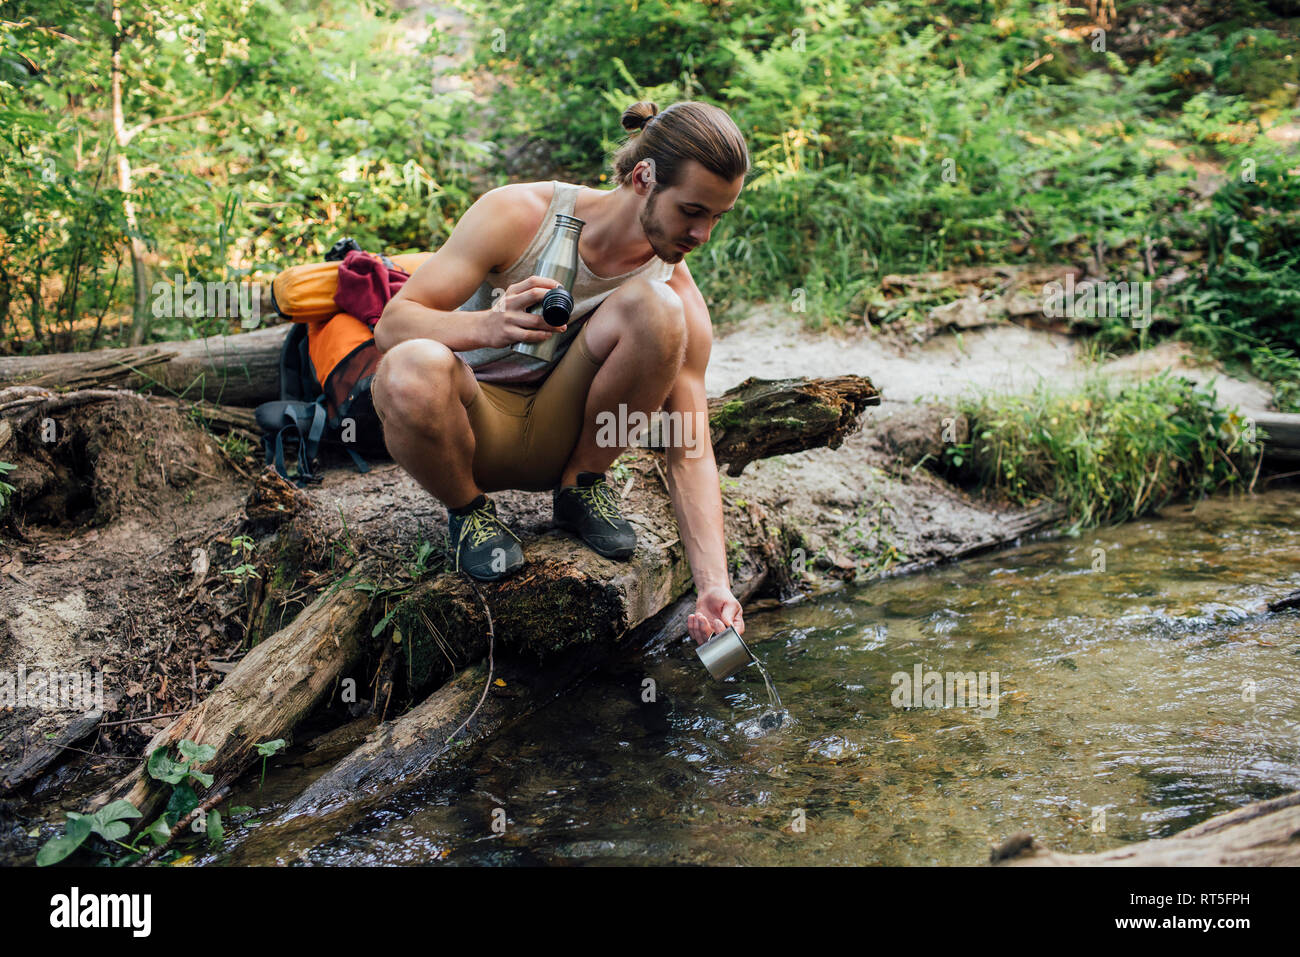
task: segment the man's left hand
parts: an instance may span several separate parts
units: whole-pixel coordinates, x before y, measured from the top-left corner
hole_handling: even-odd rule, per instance
[[[741,606],[728,587],[723,586],[707,589],[699,594],[695,613],[689,616],[687,622],[688,632],[697,644],[701,645],[707,642],[712,635],[724,631],[727,627],[734,626],[737,633],[743,636],[744,628]]]

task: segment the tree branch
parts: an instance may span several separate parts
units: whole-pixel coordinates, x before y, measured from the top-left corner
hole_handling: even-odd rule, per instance
[[[155,118],[136,125],[126,132],[126,141],[129,142],[146,129],[166,123],[174,123],[204,115],[216,109],[226,103],[233,94],[234,88],[233,86],[222,98],[204,109],[192,111],[188,113]]]

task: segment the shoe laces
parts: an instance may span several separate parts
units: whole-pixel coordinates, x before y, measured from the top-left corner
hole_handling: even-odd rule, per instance
[[[485,505],[466,516],[458,537],[458,545],[463,544],[468,537],[470,547],[477,547],[485,543],[501,530],[519,542],[519,538],[499,519],[489,505]],[[459,546],[457,551],[458,562],[460,551]]]
[[[619,511],[613,490],[604,479],[600,477],[590,486],[578,486],[577,491],[580,499],[592,507],[596,514],[613,526],[617,520],[621,520],[622,516]]]

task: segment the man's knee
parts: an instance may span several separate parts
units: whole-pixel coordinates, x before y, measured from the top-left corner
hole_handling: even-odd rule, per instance
[[[460,398],[461,360],[445,344],[429,339],[412,339],[401,342],[384,353],[376,370],[372,394],[377,412],[387,422],[392,416],[413,417],[427,421],[429,414]]]
[[[626,283],[613,294],[619,296],[619,316],[622,334],[630,337],[639,355],[656,358],[665,363],[680,366],[686,338],[684,306],[680,296],[664,282],[647,280],[639,277]]]

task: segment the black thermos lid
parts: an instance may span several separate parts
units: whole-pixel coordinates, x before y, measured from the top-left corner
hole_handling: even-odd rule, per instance
[[[562,287],[556,287],[547,292],[542,301],[542,311],[543,317],[548,324],[556,327],[564,325],[569,321],[574,303],[571,294]]]

